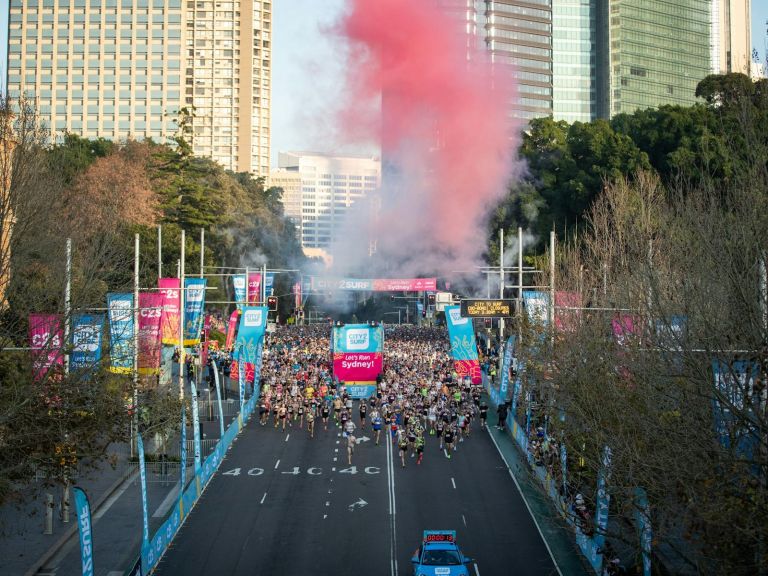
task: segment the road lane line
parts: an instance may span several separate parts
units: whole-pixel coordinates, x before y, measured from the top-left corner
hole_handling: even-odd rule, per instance
[[[173,504],[177,502],[179,487],[178,483],[168,494],[153,514],[153,518],[164,517]]]
[[[510,475],[513,480],[524,503],[534,523],[559,575],[562,576],[562,572],[557,562],[536,518],[532,511],[528,502],[518,482],[518,481],[500,448],[490,428],[486,428],[487,431],[492,441],[505,464]]]
[[[387,473],[388,493],[390,517],[390,560],[391,576],[398,576],[397,551],[396,526],[396,506],[393,450],[388,438],[386,444]]]
[[[456,484],[454,479],[452,476],[451,480],[451,484],[452,482],[453,489],[456,489]]]
[[[466,519],[464,515],[462,513],[462,519],[465,526],[466,528],[467,524]]]
[[[263,504],[266,498],[267,494],[267,492],[265,492],[260,502],[260,504]]]
[[[479,570],[477,564],[475,563],[473,563],[476,576],[480,576]]]
[[[107,500],[94,515],[94,520],[100,519],[109,509],[122,495],[128,488],[139,474],[138,468],[134,473],[131,474],[118,491],[108,498]]]
[[[287,442],[289,440],[290,434],[291,433],[287,434],[286,439],[285,437],[285,442]]]
[[[275,465],[274,469],[276,470],[278,468],[280,461],[279,459],[278,459]]]

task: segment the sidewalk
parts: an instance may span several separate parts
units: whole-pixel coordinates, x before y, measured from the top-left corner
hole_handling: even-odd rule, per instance
[[[137,463],[131,462],[128,446],[115,446],[117,464],[114,468],[105,462],[72,483],[85,490],[91,505],[95,571],[96,576],[115,576],[128,573],[140,553],[142,522],[141,491]],[[60,576],[81,574],[79,542],[73,498],[69,524],[61,522],[59,509],[54,510],[53,535],[44,535],[45,492],[53,493],[56,505],[60,506],[63,491],[58,487],[45,489],[42,482],[31,483],[28,492],[28,501],[22,506],[10,504],[0,508],[0,556],[3,560],[0,572],[14,576],[55,575]],[[148,514],[151,535],[164,521],[177,500],[179,487],[179,463],[172,463],[168,474],[162,475],[159,463],[147,461]],[[200,416],[204,436],[212,443],[219,438],[219,420],[209,421],[202,402]],[[187,480],[194,477],[194,450],[187,449]],[[202,453],[203,460],[212,448],[208,449],[209,442],[204,441]],[[192,428],[187,429],[187,439],[190,446],[193,439]],[[178,454],[178,447],[168,445],[168,452]],[[152,442],[147,438],[147,454]],[[225,415],[225,425],[232,419]]]
[[[595,576],[576,545],[574,534],[555,508],[552,501],[539,485],[537,480],[533,475],[524,457],[508,431],[496,429],[498,419],[495,409],[489,409],[487,425],[489,434],[499,450],[532,515],[541,535],[557,566],[561,575],[568,576],[574,575]],[[485,391],[483,396],[487,398]]]

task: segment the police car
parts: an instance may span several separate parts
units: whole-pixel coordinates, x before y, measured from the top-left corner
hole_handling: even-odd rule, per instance
[[[411,560],[414,568],[414,576],[469,576],[470,572],[466,565],[474,560],[463,555],[456,543],[456,531],[446,530],[424,530],[421,545],[415,552]]]

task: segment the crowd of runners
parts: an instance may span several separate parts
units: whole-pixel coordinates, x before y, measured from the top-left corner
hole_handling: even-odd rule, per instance
[[[376,446],[388,441],[396,444],[402,467],[412,457],[418,465],[422,462],[428,443],[448,459],[470,435],[473,422],[478,421],[481,427],[485,427],[488,405],[482,400],[480,386],[471,386],[468,378],[461,378],[454,372],[446,328],[404,326],[385,330],[384,371],[377,381],[375,394],[364,400],[352,400],[344,383],[333,378],[330,356],[330,328],[327,324],[304,327],[280,327],[267,338],[261,375],[261,395],[259,401],[260,424],[285,430],[289,427],[305,430],[310,439],[329,430],[342,430],[347,442],[348,461],[351,465],[357,436],[363,431],[371,432]]]

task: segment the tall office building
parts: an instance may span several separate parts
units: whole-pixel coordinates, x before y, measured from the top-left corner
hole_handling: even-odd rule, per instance
[[[367,156],[349,156],[339,157],[309,152],[281,152],[278,156],[278,169],[299,174],[301,181],[301,244],[306,252],[315,249],[327,250],[337,239],[347,216],[356,202],[372,197],[381,184],[381,163],[378,158]]]
[[[597,55],[596,51],[598,28],[598,20],[593,0],[552,0],[552,19],[553,27],[552,38],[553,60],[553,117],[557,120],[588,122],[596,118],[597,87],[596,70]]]
[[[181,108],[193,109],[193,150],[198,154],[210,157],[232,170],[267,175],[269,170],[271,1],[259,0],[10,0],[7,87],[10,96],[25,93],[37,103],[40,116],[56,135],[65,131],[91,138],[102,137],[115,140],[129,138],[151,138],[163,143],[177,132],[175,121]]]
[[[750,68],[752,57],[751,30],[751,7],[750,0],[711,0],[711,70],[713,74],[740,73],[750,75]]]
[[[666,104],[691,105],[695,102],[695,91],[697,84],[710,73],[710,5],[712,0],[608,0],[607,35],[597,47],[597,55],[608,54],[608,58],[598,63],[597,76],[603,87],[598,104],[598,116],[611,116]]]
[[[510,116],[525,119],[551,115],[553,109],[552,0],[476,0],[480,35],[499,73],[510,73],[516,77],[518,94],[515,101],[511,103]],[[506,65],[511,66],[508,72],[503,71]]]
[[[282,201],[284,209],[284,215],[295,225],[297,234],[297,240],[301,241],[302,231],[302,184],[301,175],[297,170],[279,169],[272,169],[270,173],[267,183],[269,187],[278,187],[283,190]]]

